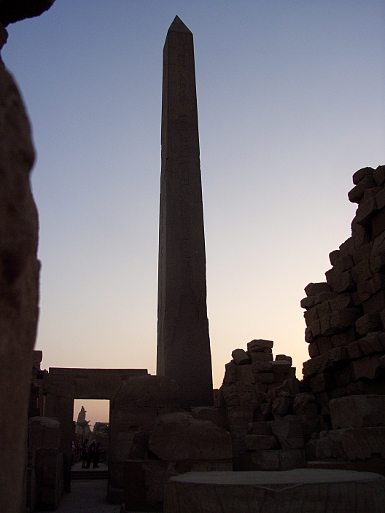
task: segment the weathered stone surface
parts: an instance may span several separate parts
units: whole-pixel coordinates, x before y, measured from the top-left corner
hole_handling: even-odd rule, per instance
[[[182,407],[213,406],[213,393],[210,344],[208,326],[206,299],[206,268],[201,181],[193,40],[192,32],[176,16],[167,34],[163,55],[162,150],[159,244],[157,374],[167,376],[176,381],[180,389]]]
[[[232,444],[230,434],[209,421],[200,421],[193,418],[190,414],[184,413],[175,413],[161,416],[155,425],[149,440],[149,449],[153,453],[160,459],[166,461],[201,460],[227,460],[232,458]]]
[[[23,103],[15,83],[0,58],[0,154],[0,302],[0,345],[2,349],[1,356],[0,391],[0,433],[7,433],[6,440],[0,453],[0,465],[3,470],[3,477],[0,481],[0,494],[3,512],[20,512],[25,458],[25,443],[28,426],[24,420],[27,416],[32,366],[32,352],[35,341],[38,313],[39,263],[36,257],[38,236],[38,219],[37,212],[30,188],[29,177],[34,158],[30,127]]]
[[[385,479],[378,474],[339,470],[303,469],[296,469],[291,471],[279,472],[220,472],[206,474],[190,473],[171,478],[166,488],[164,513],[205,513],[209,512],[236,513],[248,513],[256,511],[260,513],[273,513],[281,511],[317,511],[317,513],[360,513],[365,510],[374,513],[382,513],[385,500]]]
[[[385,426],[385,396],[365,395],[357,395],[355,396],[344,397],[337,399],[333,399],[329,404],[331,420],[333,429],[346,428],[370,427],[379,426]]]

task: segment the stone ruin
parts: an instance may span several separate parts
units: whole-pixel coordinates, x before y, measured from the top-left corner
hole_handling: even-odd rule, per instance
[[[0,481],[0,494],[4,513],[32,512],[36,506],[54,509],[71,486],[70,464],[74,398],[110,399],[110,441],[107,497],[110,502],[122,504],[121,511],[184,511],[250,511],[257,504],[267,505],[262,511],[305,510],[330,511],[330,506],[345,498],[338,512],[382,511],[385,500],[384,479],[372,471],[385,475],[385,280],[385,166],[361,169],[352,177],[355,185],[348,198],[359,205],[352,226],[352,236],[330,255],[332,269],[326,273],[326,282],[307,285],[303,302],[310,359],[303,364],[304,380],[298,381],[290,356],[273,354],[273,341],[253,339],[245,349],[235,349],[212,407],[211,360],[207,327],[205,275],[198,267],[204,265],[203,224],[197,232],[185,230],[190,214],[181,206],[183,272],[171,280],[180,280],[180,312],[174,310],[176,323],[194,313],[200,321],[198,332],[205,333],[202,344],[203,373],[197,375],[202,386],[196,395],[178,375],[169,376],[168,365],[179,365],[184,354],[193,354],[191,348],[177,347],[176,355],[169,352],[173,343],[162,338],[169,319],[163,303],[158,306],[162,333],[158,341],[160,375],[150,376],[145,369],[40,369],[42,353],[34,350],[38,309],[37,213],[28,183],[34,156],[28,120],[16,85],[0,61],[0,111],[4,122],[0,125],[1,166],[0,180],[2,237],[0,241],[0,312],[2,356],[0,407],[1,458],[1,467],[7,470]],[[6,42],[6,24],[39,14],[51,6],[53,0],[26,1],[0,3],[0,46]],[[193,214],[202,217],[197,180],[200,186],[199,149],[195,144],[194,169],[180,183],[186,189],[195,181],[192,203],[197,202]],[[183,115],[196,115],[196,103],[190,101],[184,79],[175,85]],[[190,38],[191,33],[177,18],[171,31]],[[194,341],[194,326],[189,324],[184,337],[187,345]],[[193,260],[191,250],[200,239],[200,264]],[[181,66],[182,76],[195,77],[193,72]],[[179,165],[184,164],[187,153],[181,152]],[[28,430],[28,453],[24,446]],[[28,414],[28,424],[19,421]],[[169,301],[161,292],[160,302]],[[352,469],[371,472],[348,473]]]

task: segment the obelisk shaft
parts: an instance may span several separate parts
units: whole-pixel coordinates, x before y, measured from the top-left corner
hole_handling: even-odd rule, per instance
[[[177,16],[169,29],[164,47],[163,62],[162,137],[159,248],[157,374],[169,376],[179,384],[182,407],[213,405],[212,370],[206,299],[206,269],[198,127],[193,40],[193,35]]]

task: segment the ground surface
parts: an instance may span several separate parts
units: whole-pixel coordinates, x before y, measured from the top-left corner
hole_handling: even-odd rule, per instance
[[[80,480],[72,481],[71,486],[71,493],[66,494],[64,495],[56,512],[59,513],[120,513],[120,505],[114,505],[108,504],[106,500],[107,490],[107,480],[101,479],[97,479],[95,480]]]

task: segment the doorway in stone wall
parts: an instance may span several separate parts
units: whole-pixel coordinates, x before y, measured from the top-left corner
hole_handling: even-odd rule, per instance
[[[74,399],[73,427],[72,458],[71,475],[72,479],[99,478],[104,478],[108,471],[109,429],[110,400],[86,399]]]

